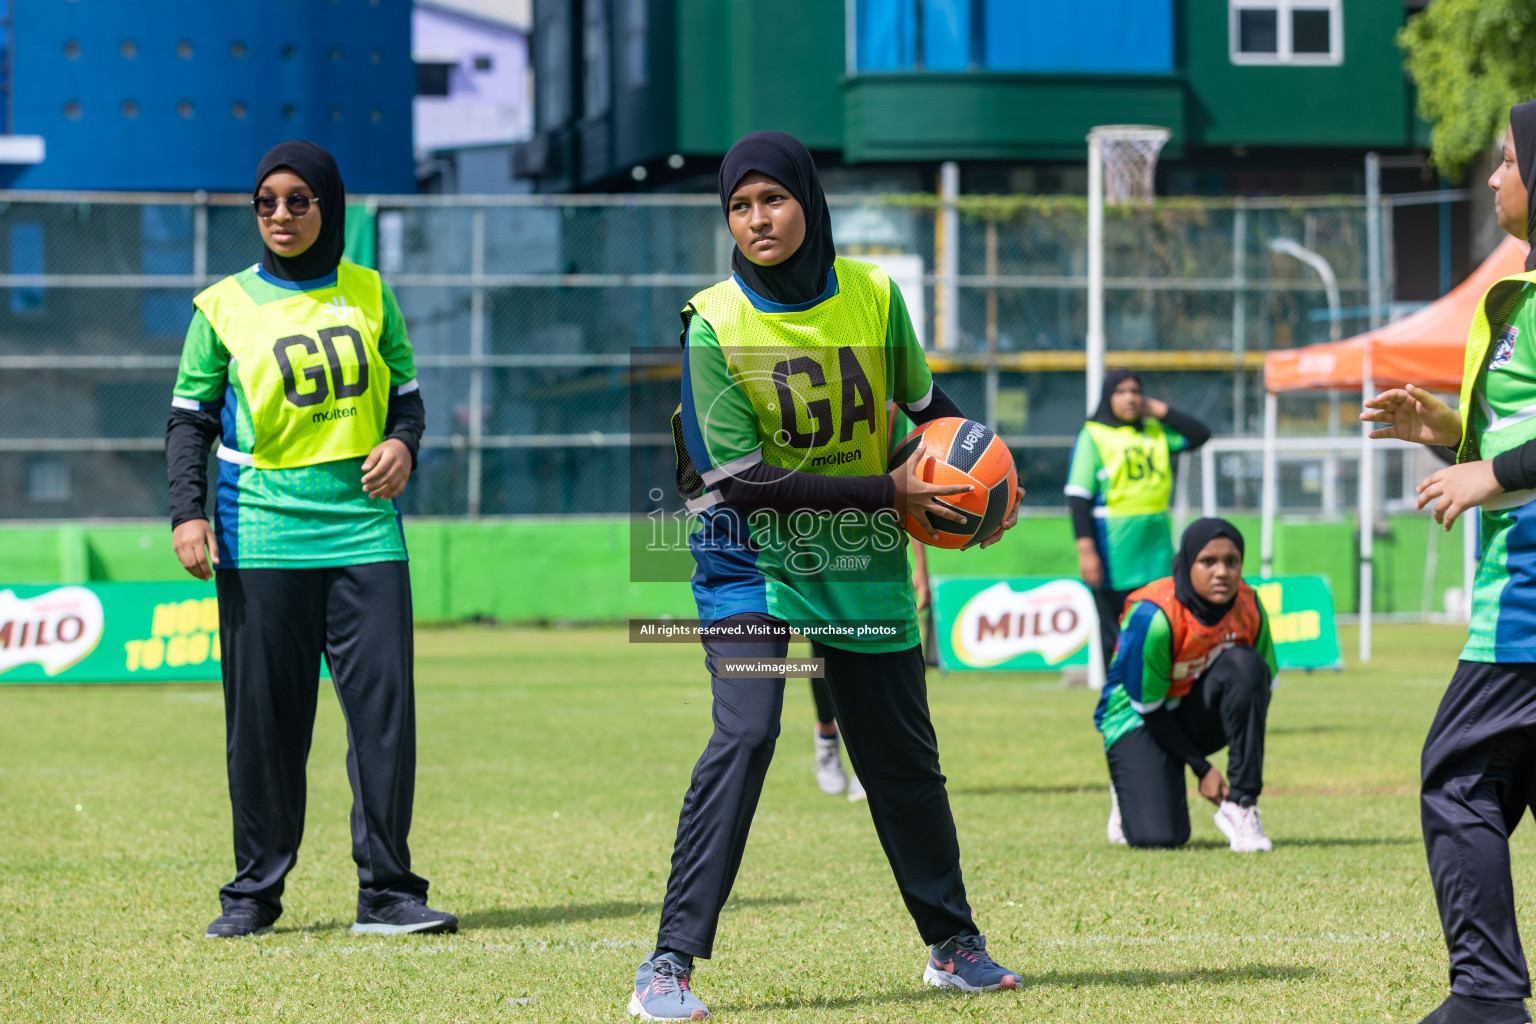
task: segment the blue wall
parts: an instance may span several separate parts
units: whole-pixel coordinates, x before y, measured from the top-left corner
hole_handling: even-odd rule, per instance
[[[411,106],[414,90],[409,0],[68,0],[35,0],[14,6],[14,133],[44,136],[47,158],[39,165],[0,167],[0,186],[23,188],[245,191],[252,187],[256,163],[268,147],[287,138],[309,138],[334,153],[351,192],[414,192],[415,186],[411,136]]]

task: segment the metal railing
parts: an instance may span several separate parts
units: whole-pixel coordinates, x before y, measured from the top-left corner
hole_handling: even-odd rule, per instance
[[[731,243],[713,195],[365,196],[352,200],[376,264],[399,298],[413,340],[429,416],[420,470],[404,502],[411,511],[461,515],[623,511],[624,452],[670,445],[664,415],[677,400],[663,378],[647,401],[634,402],[632,371],[651,348],[663,364],[676,353],[678,311],[690,295],[727,275]],[[11,232],[10,261],[0,267],[0,481],[0,518],[158,513],[162,486],[113,486],[111,482],[151,477],[192,293],[253,262],[259,248],[245,195],[0,192],[0,234]],[[1083,202],[1061,197],[961,197],[946,235],[933,196],[837,196],[830,199],[841,254],[883,262],[902,290],[935,368],[959,403],[1000,431],[1017,453],[1033,503],[1057,505],[1067,454],[1083,413],[1082,295],[1086,286]],[[1330,261],[1338,279],[1346,335],[1368,326],[1371,294],[1391,294],[1390,282],[1369,281],[1369,259],[1364,202],[1351,196],[1312,199],[1177,200],[1109,217],[1106,229],[1109,361],[1145,371],[1149,390],[1229,433],[1253,433],[1263,349],[1327,339],[1320,282],[1303,267],[1267,253],[1272,238],[1295,237]]]

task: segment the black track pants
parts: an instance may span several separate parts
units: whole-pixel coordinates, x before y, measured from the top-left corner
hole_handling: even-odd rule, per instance
[[[818,679],[812,678],[810,682],[815,712],[818,723],[823,724],[831,724],[835,722],[835,713],[832,698],[824,679]]]
[[[1219,654],[1173,713],[1204,756],[1229,747],[1228,766],[1229,800],[1254,803],[1262,791],[1264,744],[1271,680],[1267,664],[1253,648],[1239,645]],[[1188,841],[1191,829],[1182,762],[1158,744],[1145,726],[1127,732],[1107,752],[1110,774],[1119,801],[1124,835],[1132,847],[1177,847]]]
[[[1508,839],[1536,795],[1536,665],[1460,661],[1426,739],[1422,759],[1421,820],[1428,861],[1449,954],[1451,990],[1459,995],[1491,999],[1527,999],[1531,994],[1527,965],[1517,928]]]
[[[228,779],[232,805],[236,875],[220,892],[225,911],[245,906],[271,918],[280,913],[284,879],[296,862],[304,826],[306,767],[316,709],[322,654],[327,658],[346,721],[348,743],[347,770],[354,798],[351,816],[353,855],[359,870],[359,908],[427,895],[427,881],[412,873],[407,839],[411,823],[415,765],[412,618],[408,566],[404,561],[315,569],[233,569],[217,571],[226,719]]]
[[[1100,630],[1100,640],[1104,658],[1104,665],[1106,672],[1112,661],[1120,632],[1120,620],[1125,610],[1125,602],[1132,590],[1107,590],[1093,587],[1092,591],[1098,615]]]
[[[923,940],[930,944],[977,932],[965,895],[956,834],[927,705],[925,668],[920,647],[884,654],[855,653],[816,644],[813,656],[825,658],[826,680],[850,762],[866,790],[873,823],[904,900]],[[682,808],[657,945],[698,957],[710,957],[720,914],[740,866],[748,832],[779,733],[784,678],[721,678],[715,657],[786,658],[787,640],[721,643],[711,640],[705,642],[706,662],[712,677],[714,731],[694,770]]]

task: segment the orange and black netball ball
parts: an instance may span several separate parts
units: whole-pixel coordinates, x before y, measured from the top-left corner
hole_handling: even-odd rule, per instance
[[[909,515],[904,526],[913,537],[934,546],[955,549],[968,548],[989,538],[1001,525],[1018,498],[1017,472],[1011,452],[996,433],[980,422],[959,417],[942,417],[918,427],[902,440],[891,456],[889,468],[893,470],[905,462],[921,440],[926,443],[925,455],[917,470],[921,480],[942,485],[971,484],[973,491],[937,497],[939,502],[965,516],[964,523],[925,515],[932,529],[926,530]]]

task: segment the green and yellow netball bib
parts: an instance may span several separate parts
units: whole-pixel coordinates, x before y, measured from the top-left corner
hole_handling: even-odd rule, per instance
[[[231,365],[247,402],[254,436],[249,453],[252,465],[262,469],[289,469],[367,455],[383,435],[391,383],[390,371],[378,351],[384,313],[381,279],[376,272],[343,260],[334,286],[310,291],[295,291],[292,297],[258,305],[233,276],[205,290],[194,300],[230,351]]]
[[[1080,497],[1093,502],[1097,546],[1105,570],[1104,589],[1129,590],[1168,575],[1172,551],[1171,529],[1167,513],[1172,486],[1171,453],[1187,448],[1187,440],[1155,418],[1144,417],[1140,430],[1130,424],[1114,427],[1094,421],[1086,422],[1075,444],[1065,493],[1070,497]]]
[[[886,472],[887,399],[895,397],[891,389],[891,356],[887,343],[889,284],[883,269],[839,258],[838,293],[808,308],[766,313],[756,308],[733,279],[696,294],[690,305],[715,331],[733,387],[741,392],[757,416],[756,440],[762,444],[762,461],[771,465],[829,475],[868,475]],[[706,430],[719,418],[706,408],[699,420]]]
[[[1087,422],[1084,427],[1098,450],[1104,475],[1105,504],[1111,517],[1162,513],[1168,509],[1172,485],[1169,442],[1161,422],[1147,416],[1140,431],[1131,426],[1113,427],[1094,421]]]

